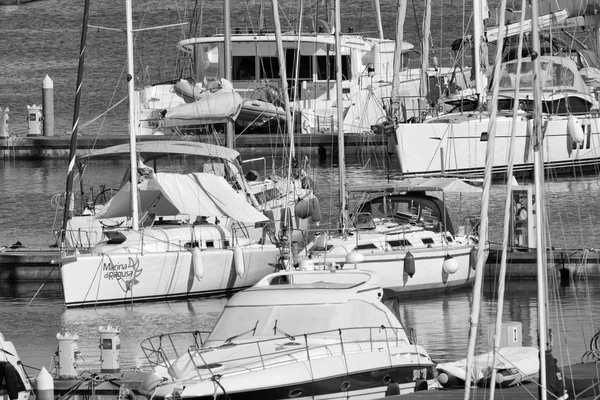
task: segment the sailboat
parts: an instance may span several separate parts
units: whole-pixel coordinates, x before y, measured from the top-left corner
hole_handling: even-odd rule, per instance
[[[486,147],[489,135],[488,129],[491,105],[486,101],[488,90],[484,74],[479,66],[484,60],[478,60],[480,50],[475,53],[475,88],[471,90],[476,100],[470,110],[452,109],[439,112],[444,104],[435,104],[435,110],[419,123],[398,123],[396,131],[397,153],[402,172],[408,176],[437,175],[483,176],[486,159]],[[600,160],[598,156],[598,135],[600,131],[600,119],[598,115],[598,103],[585,83],[577,66],[567,54],[540,54],[544,77],[542,93],[547,109],[553,112],[543,114],[546,135],[545,142],[545,166],[558,173],[571,172],[575,169],[593,168]],[[496,177],[506,175],[511,125],[517,125],[517,134],[514,145],[517,156],[514,167],[515,173],[530,174],[534,167],[532,150],[531,109],[527,94],[524,90],[520,99],[505,97],[498,100],[507,107],[496,116],[498,146],[494,155],[493,172]],[[511,77],[516,67],[515,60],[503,60],[493,67],[503,69],[499,79],[507,94],[514,90],[515,82]],[[484,44],[483,27],[479,1],[473,1],[474,23],[473,46],[478,49]],[[564,14],[551,14],[548,18],[550,27],[565,20]],[[510,109],[513,102],[520,102],[519,118],[513,119]],[[522,68],[532,67],[532,57],[522,58]],[[524,73],[522,87],[529,75]],[[463,104],[463,100],[459,98],[454,105]]]
[[[442,200],[426,192],[434,192],[443,197],[445,192],[479,192],[477,188],[462,180],[454,178],[412,179],[384,184],[356,185],[346,190],[344,140],[342,120],[344,110],[338,101],[338,160],[340,211],[339,230],[317,232],[289,267],[326,270],[341,268],[355,268],[372,270],[380,275],[385,287],[393,290],[399,295],[419,295],[435,292],[445,292],[467,288],[472,284],[474,278],[473,263],[475,249],[479,246],[476,225],[459,233],[454,230],[450,216]],[[348,212],[348,190],[366,195],[351,216]],[[336,94],[337,98],[343,97],[341,68],[337,67]],[[340,41],[336,41],[337,66],[341,65]]]
[[[242,171],[236,150],[208,144],[184,141],[147,141],[136,143],[134,88],[131,79],[129,84],[130,102],[130,144],[96,151],[81,158],[109,158],[129,155],[129,169],[119,190],[98,213],[82,217],[87,221],[127,219],[127,223],[110,227],[102,226],[103,240],[97,243],[88,241],[92,248],[86,254],[78,251],[71,257],[64,257],[56,261],[61,267],[61,276],[66,307],[72,307],[171,299],[230,292],[251,286],[267,274],[274,271],[281,253],[278,230],[266,213],[288,215],[284,211],[297,201],[299,191],[293,191],[293,198],[284,196],[277,204],[269,201],[279,196],[275,192],[266,199],[259,196],[262,192],[259,187],[252,188]],[[194,162],[197,167],[185,173],[162,172],[157,170],[161,158],[169,160],[181,157]],[[128,71],[133,77],[131,1],[127,1]],[[76,162],[73,157],[70,167]],[[154,168],[148,166],[152,161]]]

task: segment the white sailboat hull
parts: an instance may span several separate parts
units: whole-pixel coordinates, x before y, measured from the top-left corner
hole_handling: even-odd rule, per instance
[[[398,145],[397,152],[403,173],[421,175],[447,173],[482,175],[485,165],[489,117],[485,114],[479,117],[454,114],[438,118],[437,122],[414,124],[400,124],[396,132]],[[568,130],[568,116],[552,116],[544,119],[546,166],[550,168],[568,168],[589,166],[600,162],[599,150],[600,118],[589,116],[578,117],[584,136],[583,143],[579,144],[574,142]],[[516,122],[515,158],[514,167],[515,172],[532,170],[534,162],[531,135],[531,123],[523,113]],[[512,121],[512,117],[506,115],[497,117],[495,151],[493,157],[494,172],[498,173],[507,171]]]
[[[349,264],[346,260],[346,255],[329,255],[325,258],[312,260],[316,263],[321,262],[328,264],[343,265],[344,270],[355,268],[373,271],[377,274],[383,287],[405,295],[419,295],[426,293],[444,292],[463,289],[471,285],[475,276],[475,272],[470,266],[470,256],[472,245],[459,245],[450,247],[445,247],[435,250],[429,248],[409,250],[414,257],[415,272],[411,278],[404,272],[406,251],[359,251],[365,257],[363,262],[355,264]],[[452,256],[458,265],[457,271],[451,274],[447,273],[442,266],[447,255]]]
[[[280,252],[275,245],[262,245],[254,244],[242,248],[245,271],[242,277],[238,276],[234,263],[234,249],[205,249],[201,251],[203,275],[201,279],[196,278],[191,252],[187,250],[176,251],[148,252],[143,254],[127,253],[111,253],[95,255],[79,255],[75,261],[61,266],[61,276],[66,306],[71,307],[141,301],[174,299],[222,293],[239,290],[253,285],[266,275],[274,271],[274,265]]]

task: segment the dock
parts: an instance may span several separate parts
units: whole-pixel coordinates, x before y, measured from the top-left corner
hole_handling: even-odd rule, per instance
[[[0,158],[7,159],[26,159],[69,158],[71,137],[67,135],[59,136],[39,136],[20,136],[0,137]],[[274,151],[281,151],[289,147],[289,143],[283,135],[271,134],[244,134],[234,137],[234,147],[243,156],[256,156],[273,155]],[[294,143],[299,152],[305,154],[312,153],[320,157],[329,156],[336,153],[338,145],[338,135],[326,134],[299,134],[294,136]],[[129,143],[129,136],[123,134],[98,137],[82,136],[77,137],[77,155],[83,155],[93,150]],[[387,139],[384,135],[349,133],[345,135],[345,149],[358,151],[367,146],[383,154],[387,151]],[[224,145],[226,141],[224,134],[218,137],[206,135],[165,135],[149,136],[137,136],[136,141],[171,141],[176,140],[207,143]]]
[[[60,266],[51,262],[60,258],[60,250],[55,247],[43,249],[30,249],[26,247],[12,249],[8,248],[0,249],[0,281],[53,281],[60,282]],[[572,281],[580,279],[600,279],[600,249],[561,249],[547,252],[547,263],[549,272],[554,271],[563,285],[567,285]],[[537,279],[537,255],[534,249],[527,251],[512,251],[507,253],[507,279]],[[484,272],[484,278],[493,280],[497,279],[500,270],[501,256],[501,249],[491,248],[486,262]]]

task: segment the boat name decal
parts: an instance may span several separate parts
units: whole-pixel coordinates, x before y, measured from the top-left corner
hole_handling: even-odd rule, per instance
[[[113,263],[111,260],[103,265],[104,278],[109,280],[118,279],[116,280],[126,279],[130,280],[139,274],[137,267],[139,267],[139,261],[134,260],[130,257],[128,263]]]

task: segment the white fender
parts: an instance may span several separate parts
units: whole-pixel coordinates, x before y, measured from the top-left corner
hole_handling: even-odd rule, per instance
[[[204,273],[204,269],[201,250],[197,247],[195,247],[192,252],[192,264],[194,272],[195,277],[200,281],[203,277]]]
[[[235,246],[234,249],[234,263],[235,269],[237,274],[240,279],[244,277],[245,272],[245,268],[243,256],[243,252],[240,246]]]
[[[574,115],[570,115],[567,124],[567,132],[571,137],[574,141],[580,144],[584,142],[584,133],[582,128],[581,123]]]

